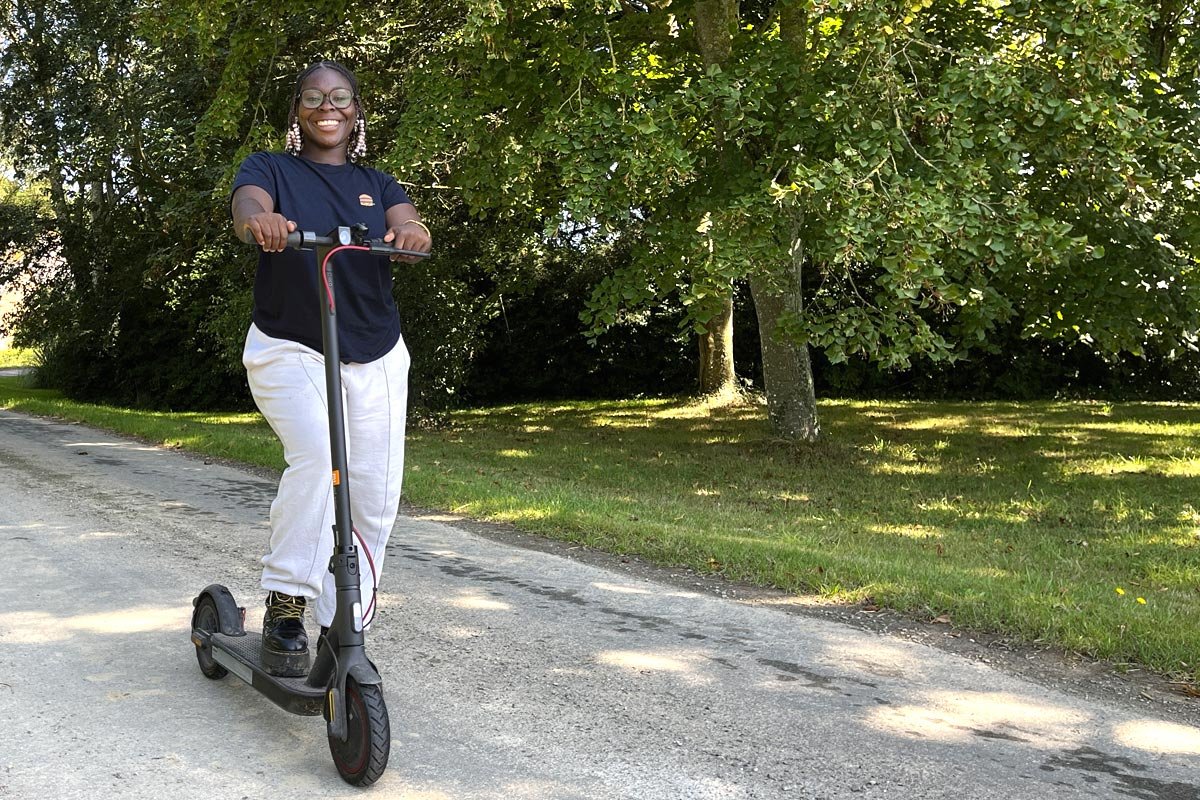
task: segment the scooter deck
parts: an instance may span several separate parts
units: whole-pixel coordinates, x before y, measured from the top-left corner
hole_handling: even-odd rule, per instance
[[[325,702],[325,688],[307,685],[308,676],[292,677],[281,677],[268,674],[262,667],[260,657],[261,635],[257,633],[233,636],[215,632],[210,635],[212,658],[231,673],[252,686],[282,708],[292,713],[313,716],[322,714]]]

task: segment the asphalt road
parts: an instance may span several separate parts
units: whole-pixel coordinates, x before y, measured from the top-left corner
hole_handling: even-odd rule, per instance
[[[370,652],[383,673],[394,738],[389,770],[368,795],[374,798],[632,799],[999,798],[1127,798],[1190,800],[1200,799],[1200,729],[1149,710],[1085,699],[919,643],[639,578],[481,536],[427,516],[398,521]],[[273,480],[82,427],[0,413],[0,798],[218,798],[357,797],[364,793],[340,782],[328,755],[323,721],[287,715],[232,677],[212,682],[200,676],[188,638],[191,597],[210,581],[226,583],[257,625],[262,615],[256,577]]]

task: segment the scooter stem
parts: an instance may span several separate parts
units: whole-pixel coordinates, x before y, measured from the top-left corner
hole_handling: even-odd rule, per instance
[[[335,242],[331,245],[319,245],[316,249],[317,267],[324,272],[322,281],[318,281],[322,311],[321,321],[325,369],[335,517],[333,528],[334,550],[329,569],[334,572],[337,592],[337,615],[348,615],[349,625],[341,626],[334,620],[339,630],[341,646],[362,645],[362,611],[357,548],[354,541],[350,508],[350,493],[344,419],[335,297],[335,277],[329,254],[334,247],[351,244],[351,230],[343,226],[331,235]]]

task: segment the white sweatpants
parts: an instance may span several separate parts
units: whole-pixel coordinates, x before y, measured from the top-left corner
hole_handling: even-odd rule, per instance
[[[268,336],[251,324],[242,356],[251,391],[257,406],[283,444],[286,467],[270,510],[270,550],[263,559],[262,588],[317,600],[313,612],[318,625],[329,626],[334,616],[336,595],[333,575],[327,569],[333,546],[334,507],[323,354],[298,343]],[[402,486],[409,355],[402,338],[387,355],[370,363],[341,364],[352,521],[373,557],[377,576],[382,572],[386,544],[397,515]],[[371,571],[364,556],[359,562],[364,610],[372,598]]]

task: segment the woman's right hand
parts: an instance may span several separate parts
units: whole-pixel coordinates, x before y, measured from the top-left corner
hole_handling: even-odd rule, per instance
[[[263,211],[249,215],[243,225],[243,231],[248,232],[256,243],[266,252],[281,252],[286,249],[288,233],[297,230],[296,222],[288,220],[281,214]]]

